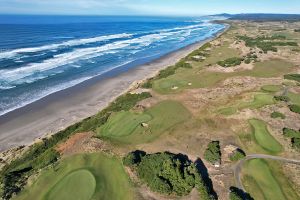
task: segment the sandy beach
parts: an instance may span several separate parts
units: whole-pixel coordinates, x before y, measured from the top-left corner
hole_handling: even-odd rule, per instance
[[[21,108],[6,114],[0,117],[0,151],[4,151],[17,146],[32,144],[36,139],[53,134],[67,127],[72,124],[97,113],[117,97],[122,94],[137,86],[140,81],[147,79],[156,75],[158,71],[166,67],[174,64],[194,50],[199,48],[205,43],[213,39],[227,30],[226,29],[217,35],[207,40],[195,43],[147,64],[136,67],[117,69],[111,71],[102,76],[96,77],[76,86],[70,88],[50,95],[40,100]]]

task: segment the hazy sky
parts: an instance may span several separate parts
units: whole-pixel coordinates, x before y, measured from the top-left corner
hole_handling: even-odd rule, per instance
[[[0,14],[41,14],[90,15],[181,15],[190,16],[206,14],[223,13],[300,13],[300,0],[0,0]]]

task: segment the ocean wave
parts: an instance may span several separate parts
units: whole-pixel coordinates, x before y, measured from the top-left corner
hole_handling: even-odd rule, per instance
[[[89,38],[81,39],[77,39],[66,41],[61,43],[46,45],[37,47],[23,48],[17,49],[10,51],[1,52],[0,55],[0,59],[7,58],[11,58],[21,53],[31,53],[43,51],[48,50],[56,51],[58,47],[59,48],[60,48],[68,46],[75,46],[93,43],[109,40],[123,38],[127,38],[132,36],[132,34],[123,33],[121,34],[108,35],[102,36]]]

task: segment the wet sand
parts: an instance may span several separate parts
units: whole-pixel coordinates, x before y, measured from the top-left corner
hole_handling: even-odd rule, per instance
[[[101,76],[89,80],[78,85],[52,94],[44,98],[22,108],[15,110],[0,117],[0,151],[4,151],[17,146],[24,145],[28,145],[33,143],[35,139],[43,137],[47,135],[56,133],[72,124],[80,121],[85,118],[95,114],[105,107],[117,97],[133,88],[137,82],[155,76],[161,69],[174,64],[194,50],[199,48],[205,43],[213,39],[225,31],[226,29],[214,37],[188,46],[160,58],[152,62],[136,67],[124,67],[119,69],[115,69]]]

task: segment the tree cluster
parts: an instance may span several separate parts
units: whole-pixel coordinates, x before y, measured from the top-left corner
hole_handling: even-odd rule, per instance
[[[204,159],[213,164],[220,163],[221,161],[221,153],[219,141],[213,141],[209,143],[207,148],[204,153]]]

